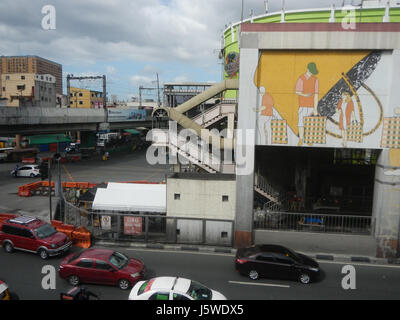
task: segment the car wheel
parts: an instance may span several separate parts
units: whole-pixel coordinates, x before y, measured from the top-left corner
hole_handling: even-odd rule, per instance
[[[3,246],[4,251],[8,253],[12,253],[14,250],[13,246],[10,242],[6,242]]]
[[[120,279],[118,282],[118,287],[123,290],[125,290],[129,289],[130,285],[129,281],[125,279]]]
[[[35,176],[35,174],[31,173],[30,176],[32,178],[36,177]]]
[[[251,270],[249,273],[249,275],[250,279],[255,280],[257,280],[259,277],[259,273],[255,270]]]
[[[80,281],[79,277],[75,275],[72,275],[68,277],[68,281],[71,286],[75,286],[74,287],[79,285]]]
[[[299,281],[304,284],[309,284],[311,280],[309,275],[305,273],[301,273],[303,274],[300,274]]]
[[[44,260],[48,259],[49,255],[47,251],[45,249],[41,249],[40,251],[39,249],[39,253],[38,251],[40,257]]]

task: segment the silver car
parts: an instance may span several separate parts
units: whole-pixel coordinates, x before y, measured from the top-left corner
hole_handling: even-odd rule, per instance
[[[16,177],[32,177],[32,178],[41,176],[40,175],[39,165],[25,165],[23,166],[18,168],[11,171],[11,175],[15,176]]]

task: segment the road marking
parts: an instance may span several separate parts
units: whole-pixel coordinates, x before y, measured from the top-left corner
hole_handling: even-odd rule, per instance
[[[273,287],[286,288],[290,288],[290,286],[286,285],[279,285],[275,284],[261,283],[245,282],[235,281],[228,281],[229,283],[234,284],[244,285],[259,286]]]
[[[143,248],[128,248],[127,251],[143,251],[148,252],[167,253],[173,253],[184,254],[203,255],[223,256],[225,257],[228,256],[234,257],[234,255],[230,254],[219,253],[211,252],[206,252],[188,251],[168,250],[162,249],[160,250]]]
[[[366,264],[368,263],[358,263],[350,261],[345,262],[335,261],[330,261],[316,260],[321,264],[333,264],[344,265],[363,266],[367,267],[386,268],[391,268],[396,269],[400,268],[400,265],[381,265],[372,263]]]

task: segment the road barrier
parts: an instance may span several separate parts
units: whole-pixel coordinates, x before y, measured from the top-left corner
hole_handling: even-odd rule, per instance
[[[74,246],[80,247],[83,248],[89,248],[91,245],[91,234],[86,228],[81,226],[73,231],[72,234],[72,238]]]

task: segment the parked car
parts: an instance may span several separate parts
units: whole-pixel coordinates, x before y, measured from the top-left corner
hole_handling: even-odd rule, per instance
[[[139,260],[130,258],[121,253],[112,250],[102,249],[88,249],[78,253],[72,254],[66,257],[62,262],[59,268],[59,276],[67,281],[73,286],[77,286],[81,283],[90,283],[108,285],[117,285],[120,289],[124,290],[128,289],[139,281],[144,278],[146,271],[145,265]]]
[[[270,278],[297,280],[304,284],[307,284],[317,279],[320,273],[320,269],[318,263],[314,260],[300,253],[294,252],[293,250],[277,245],[259,245],[250,247],[237,249],[237,251],[235,263],[236,271],[255,280],[261,277]]]
[[[66,147],[64,151],[67,153],[79,153],[80,151],[80,144],[78,143],[69,143],[71,144],[67,147]]]
[[[49,224],[41,220],[34,217],[24,216],[18,216],[18,217],[6,220],[0,227],[0,243],[8,254],[16,250],[20,250],[33,253],[37,253],[42,259],[46,259],[50,256],[54,256],[62,254],[69,250],[72,244],[72,243],[64,233],[58,232]]]
[[[18,168],[11,171],[11,175],[17,177],[39,177],[40,175],[40,169],[38,165],[23,165],[23,166]]]
[[[158,277],[147,281],[139,281],[133,288],[129,296],[129,300],[227,300],[225,296],[220,293],[205,286],[195,281],[178,277]]]

